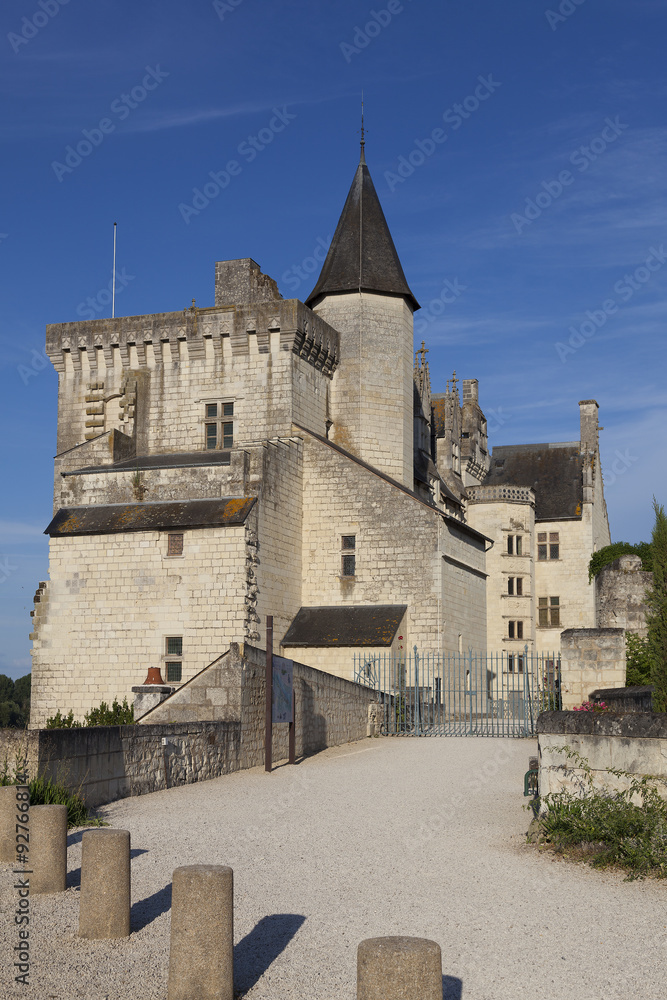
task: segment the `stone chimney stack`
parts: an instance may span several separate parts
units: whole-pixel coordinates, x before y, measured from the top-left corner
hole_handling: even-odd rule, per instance
[[[584,400],[579,402],[580,412],[580,449],[582,454],[591,453],[596,454],[599,448],[598,403],[594,400]]]
[[[259,265],[250,258],[217,262],[215,266],[215,306],[269,302],[282,299],[275,280],[262,273]]]

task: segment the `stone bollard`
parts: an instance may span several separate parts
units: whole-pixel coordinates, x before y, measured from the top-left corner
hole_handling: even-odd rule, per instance
[[[30,867],[32,871],[30,878],[30,894],[60,892],[66,890],[67,872],[67,805],[34,805],[30,809]]]
[[[113,829],[85,830],[82,840],[81,883],[79,925],[79,936],[92,939],[118,938],[130,935],[130,831]]]
[[[171,918],[171,932],[168,989],[168,1000],[233,1000],[233,869],[219,865],[193,865],[177,868],[173,874]]]
[[[367,939],[359,943],[357,961],[357,1000],[442,1000],[442,963],[440,946],[435,942],[421,938],[397,936]]]
[[[0,863],[14,864],[17,859],[17,834],[16,825],[23,823],[29,827],[28,812],[25,813],[25,821],[16,818],[23,815],[23,811],[18,811],[18,803],[17,794],[20,793],[25,796],[28,791],[28,785],[7,785],[0,787]],[[23,841],[27,846],[29,846],[27,842]],[[24,800],[29,802],[28,797]]]

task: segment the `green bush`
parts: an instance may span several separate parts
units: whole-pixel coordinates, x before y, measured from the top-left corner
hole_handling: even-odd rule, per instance
[[[644,686],[651,684],[650,662],[648,640],[628,631],[626,635],[626,687],[633,686]]]
[[[54,782],[50,777],[38,776],[28,781],[28,785],[30,797],[30,805],[55,804],[63,804],[67,806],[68,827],[77,826],[99,826],[104,824],[100,819],[90,816],[84,801],[80,794],[70,791],[62,782]],[[26,774],[26,762],[22,758],[22,752],[18,750],[12,767],[6,755],[0,773],[0,786],[25,784]]]
[[[28,724],[30,713],[30,689],[31,675],[29,674],[15,681],[4,674],[0,674],[0,728],[23,728]]]
[[[667,801],[660,796],[658,785],[667,785],[667,779],[651,776],[640,777],[618,769],[607,769],[607,773],[627,781],[627,788],[616,792],[595,789],[593,775],[588,760],[567,746],[553,748],[575,762],[570,767],[583,771],[579,796],[567,791],[546,795],[542,801],[547,810],[539,822],[543,833],[556,849],[585,848],[589,851],[588,859],[593,866],[601,868],[613,866],[625,869],[629,880],[651,875],[661,878],[667,877]]]
[[[624,542],[616,542],[593,553],[589,563],[589,584],[602,568],[612,562],[620,556],[626,554],[632,554],[639,555],[642,561],[642,569],[646,571],[653,571],[652,544],[645,542],[640,542],[635,544]]]
[[[85,714],[83,723],[75,721],[72,709],[65,717],[58,710],[55,716],[49,718],[46,723],[46,729],[67,728],[74,728],[100,726],[130,724],[134,724],[133,706],[128,706],[126,697],[121,705],[115,698],[110,709],[106,702],[102,702],[98,707],[91,710]]]

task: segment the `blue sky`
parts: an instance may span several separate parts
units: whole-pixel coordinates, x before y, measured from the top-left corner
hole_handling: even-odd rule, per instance
[[[416,340],[426,339],[434,389],[441,390],[455,368],[460,378],[477,377],[493,445],[578,438],[578,400],[593,397],[600,403],[603,469],[613,539],[634,541],[650,537],[653,493],[664,503],[666,474],[664,329],[667,318],[667,129],[665,125],[667,6],[663,0],[507,0],[393,0],[389,3],[239,0],[225,2],[4,0],[0,14],[3,198],[0,213],[0,458],[4,474],[0,518],[0,671],[18,677],[29,670],[29,613],[37,583],[47,575],[46,524],[50,521],[57,378],[43,358],[45,324],[109,314],[113,221],[118,222],[118,316],[212,305],[215,260],[253,256],[278,282],[284,296],[306,298],[316,280],[313,258],[333,232],[357,163],[360,93],[366,93],[367,159],[411,288],[422,305]]]

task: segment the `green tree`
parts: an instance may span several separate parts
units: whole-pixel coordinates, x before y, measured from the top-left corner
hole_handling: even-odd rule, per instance
[[[631,632],[626,632],[626,687],[635,686],[645,686],[651,684],[651,672],[648,639]]]
[[[14,681],[14,699],[20,707],[25,718],[28,719],[30,714],[31,690],[31,675],[30,673]]]
[[[642,570],[647,571],[652,571],[652,552],[651,543],[641,542],[635,544],[620,541],[613,543],[593,553],[589,563],[589,584],[604,567],[622,555],[629,554],[638,555],[642,561]]]
[[[14,681],[6,675],[0,673],[0,702],[13,701],[14,699]]]
[[[667,517],[663,506],[653,497],[653,504],[655,519],[651,543],[653,555],[653,586],[647,592],[647,633],[651,671],[651,679],[655,687],[653,698],[654,711],[667,712]]]

